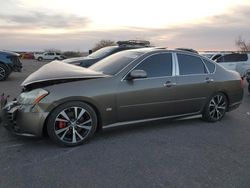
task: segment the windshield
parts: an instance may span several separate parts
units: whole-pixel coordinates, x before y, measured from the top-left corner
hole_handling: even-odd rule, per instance
[[[93,58],[100,58],[105,56],[118,47],[116,46],[108,46],[110,47],[105,47],[100,49],[93,53],[88,56],[88,57]]]
[[[143,54],[143,52],[133,51],[124,51],[117,53],[107,57],[100,61],[90,67],[89,68],[95,71],[102,72],[103,74],[110,75],[115,75],[127,65],[134,60]]]

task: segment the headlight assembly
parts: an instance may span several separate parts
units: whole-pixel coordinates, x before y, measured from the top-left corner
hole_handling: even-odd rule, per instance
[[[43,98],[49,94],[49,92],[43,89],[37,89],[33,90],[29,92],[25,92],[21,93],[21,94],[18,99],[18,102],[21,104],[30,104],[34,105],[40,102]]]

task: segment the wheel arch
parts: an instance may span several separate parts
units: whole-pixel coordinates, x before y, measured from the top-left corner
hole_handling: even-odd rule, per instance
[[[219,90],[213,93],[208,97],[207,96],[206,102],[203,107],[202,110],[202,112],[204,112],[206,105],[209,101],[209,99],[210,99],[215,95],[219,93],[221,93],[225,95],[228,103],[227,104],[227,109],[230,103],[230,101],[228,93],[224,90]]]
[[[54,104],[51,105],[49,109],[48,108],[49,113],[46,118],[43,125],[42,134],[46,136],[48,135],[47,130],[47,123],[50,116],[55,109],[61,105],[65,104],[63,103],[74,102],[83,102],[87,104],[93,108],[97,116],[97,127],[96,132],[100,131],[102,128],[102,117],[101,113],[98,109],[97,105],[92,102],[92,101],[80,98],[78,100],[78,98],[76,99],[65,99],[58,101]]]

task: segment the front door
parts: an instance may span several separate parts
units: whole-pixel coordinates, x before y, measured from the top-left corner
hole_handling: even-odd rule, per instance
[[[118,86],[119,94],[117,94],[117,101],[118,121],[128,121],[148,119],[174,115],[175,113],[174,101],[175,99],[175,92],[176,78],[173,74],[173,68],[172,53],[158,53],[150,56],[143,60],[140,64],[136,66],[133,70],[144,70],[147,74],[147,78],[130,80],[125,79],[120,82]]]

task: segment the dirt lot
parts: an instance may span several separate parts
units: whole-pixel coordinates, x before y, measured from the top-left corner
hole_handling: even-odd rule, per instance
[[[0,127],[0,187],[78,187],[184,187],[223,187],[228,188],[233,187],[250,188],[250,96],[246,90],[246,83],[243,104],[235,111],[228,113],[222,121],[215,123],[209,123],[196,119],[181,121],[166,121],[128,126],[109,130],[99,133],[87,144],[73,148],[62,148],[55,145],[47,138],[28,138],[15,136],[6,131],[3,127]],[[13,99],[19,94],[21,82],[31,73],[39,68],[45,62],[24,61],[24,69],[22,73],[13,73],[6,82],[0,82],[0,93],[5,92],[10,94]]]

